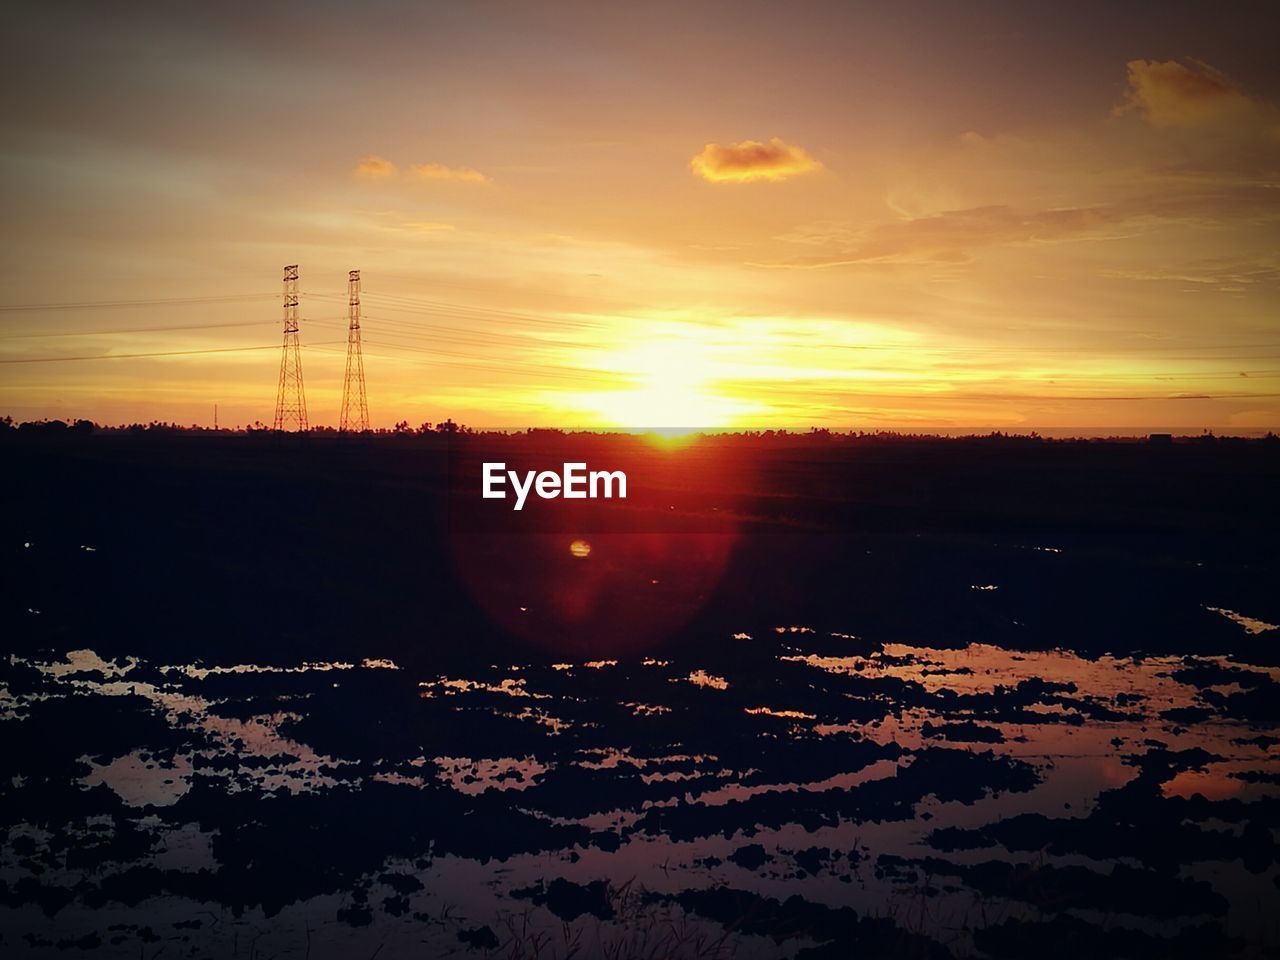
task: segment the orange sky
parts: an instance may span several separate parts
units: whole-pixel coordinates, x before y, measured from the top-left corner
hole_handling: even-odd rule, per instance
[[[386,3],[228,6],[126,13],[93,5],[23,5],[8,19],[16,53],[6,62],[0,159],[7,194],[0,337],[0,414],[209,423],[216,400],[224,426],[272,419],[279,357],[281,265],[301,264],[303,365],[312,424],[336,423],[343,369],[346,270],[363,270],[366,370],[374,425],[453,419],[476,425],[906,428],[1280,428],[1280,87],[1266,5],[1064,5],[1060,12],[946,4],[471,4],[448,6]]]

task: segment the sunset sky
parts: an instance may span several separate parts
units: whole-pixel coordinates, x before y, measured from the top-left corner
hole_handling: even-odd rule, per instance
[[[301,265],[303,370],[312,423],[336,424],[343,372],[347,270],[362,269],[366,374],[374,425],[453,419],[475,425],[905,428],[1280,428],[1280,73],[1272,4],[1022,4],[684,3],[18,4],[7,13],[0,160],[5,188],[0,337],[0,415],[210,423],[215,401],[224,426],[272,420],[279,360],[281,266]]]

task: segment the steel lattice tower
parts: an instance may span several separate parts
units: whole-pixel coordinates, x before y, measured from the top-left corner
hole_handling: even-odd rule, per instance
[[[350,270],[349,274],[348,293],[349,304],[348,309],[349,324],[346,365],[339,430],[343,432],[364,432],[369,430],[369,418],[367,406],[366,389],[361,347],[360,300],[360,270]]]
[[[274,430],[283,431],[292,428],[304,433],[309,430],[305,401],[299,342],[299,306],[298,285],[299,273],[297,264],[283,267],[283,341],[277,400],[274,421]]]

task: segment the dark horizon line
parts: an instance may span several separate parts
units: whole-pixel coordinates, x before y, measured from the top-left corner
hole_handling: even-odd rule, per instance
[[[750,439],[771,438],[821,438],[850,440],[884,438],[953,440],[992,439],[1015,439],[1049,441],[1110,440],[1115,441],[1198,441],[1207,439],[1278,440],[1276,428],[1240,428],[1208,426],[1082,428],[1070,427],[1031,427],[1016,430],[989,426],[894,428],[791,426],[727,428],[715,427],[588,427],[566,426],[473,427],[447,419],[436,422],[426,421],[414,427],[404,419],[392,427],[372,428],[366,431],[343,431],[328,425],[315,425],[304,431],[279,431],[257,420],[253,425],[215,426],[155,420],[105,424],[86,418],[43,418],[27,422],[6,415],[0,418],[0,433],[136,434],[141,433],[238,436],[291,435],[362,438],[451,436],[514,437],[542,434],[567,436],[636,437],[651,435],[685,438],[741,437]]]

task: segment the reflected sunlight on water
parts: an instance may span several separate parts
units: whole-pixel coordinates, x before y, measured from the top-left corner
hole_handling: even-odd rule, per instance
[[[274,881],[288,909],[269,934],[283,946],[298,931],[326,929],[334,950],[366,943],[363,923],[335,926],[325,871],[392,905],[371,916],[370,937],[417,937],[408,918],[450,906],[466,923],[440,932],[498,926],[514,901],[542,906],[530,921],[552,931],[565,918],[604,937],[632,884],[649,899],[626,906],[640,917],[654,909],[710,931],[733,919],[706,897],[730,888],[738,908],[759,910],[799,893],[819,911],[855,910],[863,917],[897,916],[924,895],[931,907],[912,930],[970,952],[992,937],[973,913],[1030,923],[1041,915],[1040,889],[1068,882],[1083,901],[1113,899],[1126,928],[1151,937],[1210,917],[1237,935],[1260,936],[1250,904],[1274,892],[1275,861],[1258,832],[1280,803],[1280,759],[1274,706],[1280,670],[1219,656],[1090,657],[1071,651],[1017,651],[976,643],[955,649],[867,642],[795,624],[731,636],[697,662],[678,656],[510,664],[424,680],[380,657],[289,666],[174,664],[106,660],[85,649],[47,660],[10,657],[0,706],[13,724],[82,726],[112,716],[111,734],[70,757],[47,752],[48,790],[61,804],[94,802],[135,843],[105,870],[50,861],[52,835],[33,826],[11,830],[4,881],[51,889],[125,882],[142,885],[110,909],[120,923],[143,922],[128,903],[163,896],[178,918],[216,906],[226,883],[252,886],[255,857],[231,799],[271,798],[271,806],[254,807],[276,845],[293,857],[336,817],[366,836],[313,876],[289,872]],[[800,941],[742,930],[739,955],[788,957]],[[600,896],[612,906],[573,912],[548,892],[554,880],[559,897]],[[182,935],[206,948],[225,943],[226,931],[190,931]],[[485,862],[502,866],[479,883],[474,871]],[[1163,897],[1178,905],[1178,921],[1157,905]],[[18,910],[33,932],[42,920]],[[1032,869],[1040,887],[1016,879]],[[192,850],[188,868],[173,850]]]

